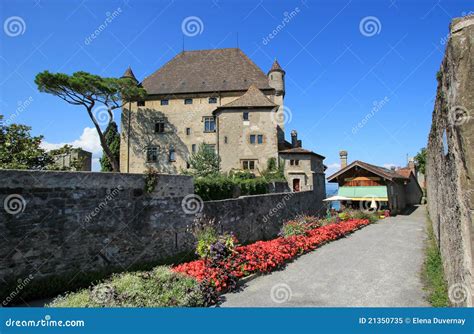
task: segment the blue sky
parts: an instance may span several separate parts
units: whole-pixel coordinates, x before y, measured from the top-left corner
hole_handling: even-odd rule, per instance
[[[96,158],[100,155],[100,148],[90,120],[83,108],[68,105],[58,98],[36,91],[34,76],[42,70],[70,73],[81,70],[105,76],[120,76],[128,66],[132,67],[139,80],[150,74],[183,49],[183,21],[190,17],[199,24],[195,36],[184,36],[185,50],[233,47],[237,45],[266,73],[275,57],[286,71],[286,92],[285,103],[292,117],[286,125],[288,137],[290,129],[297,129],[305,147],[325,156],[330,173],[338,168],[338,151],[345,148],[349,153],[349,161],[361,160],[380,165],[406,165],[406,156],[413,156],[427,141],[436,88],[435,78],[443,56],[449,23],[452,18],[462,16],[474,10],[474,3],[470,1],[407,1],[395,0],[361,1],[352,0],[330,1],[222,1],[155,1],[147,0],[109,1],[11,0],[0,4],[1,20],[3,29],[0,33],[0,112],[11,121],[32,126],[34,135],[44,134],[47,148],[62,143],[73,143],[93,151]],[[93,38],[88,38],[109,17],[108,26]]]

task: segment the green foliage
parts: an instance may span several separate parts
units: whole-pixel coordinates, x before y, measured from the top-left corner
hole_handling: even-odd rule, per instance
[[[280,231],[279,235],[285,237],[300,235],[304,235],[308,230],[316,228],[322,226],[321,222],[317,218],[313,216],[305,215],[301,214],[296,216],[293,220],[288,221],[284,223]]]
[[[114,121],[111,121],[104,132],[105,140],[111,151],[117,163],[120,163],[119,159],[120,153],[120,136],[117,125]],[[104,152],[100,160],[101,167],[101,171],[105,172],[109,171],[113,171],[112,165],[109,159]]]
[[[171,307],[169,306],[185,307],[206,306],[204,297],[199,284],[194,279],[172,271],[167,267],[162,266],[154,268],[151,272],[137,272],[118,274],[113,275],[110,279],[95,285],[87,289],[57,297],[47,307]]]
[[[191,170],[191,174],[198,177],[204,177],[215,176],[219,174],[220,168],[220,158],[215,151],[210,147],[205,144],[201,144],[197,152],[191,155],[188,162],[190,166]]]
[[[51,165],[54,161],[50,155],[43,149],[40,146],[43,136],[33,136],[30,134],[31,128],[25,125],[14,124],[6,125],[2,123],[0,125],[0,169],[44,169]],[[4,118],[0,115],[0,121]]]
[[[257,178],[253,179],[250,179],[242,180],[236,183],[237,186],[240,187],[241,191],[241,195],[252,195],[263,194],[267,193],[267,186],[268,182],[263,178]]]
[[[425,288],[428,293],[428,300],[433,307],[447,307],[450,305],[448,295],[448,290],[446,281],[444,278],[444,274],[441,255],[438,249],[431,222],[428,218],[427,225],[427,233],[428,237],[426,242],[425,253],[425,259],[422,274],[425,284]]]
[[[84,106],[98,133],[103,150],[110,162],[114,171],[119,172],[119,165],[111,149],[107,143],[103,132],[92,109],[102,107],[109,117],[109,125],[113,120],[113,110],[123,107],[127,101],[142,99],[146,97],[146,91],[138,85],[133,79],[127,78],[106,78],[81,71],[69,75],[62,73],[51,73],[47,70],[36,75],[35,82],[40,92],[43,92],[54,95],[73,105]]]
[[[204,201],[225,199],[234,197],[233,196],[235,184],[230,178],[223,176],[215,176],[213,177],[207,177],[199,178],[195,179],[194,186],[194,190],[195,194],[199,195]]]
[[[338,216],[341,221],[344,221],[350,219],[350,215],[346,212],[341,212],[343,213],[339,213]]]
[[[419,153],[415,156],[415,163],[417,167],[417,168],[422,174],[426,174],[426,154],[427,156],[426,148],[422,148]]]
[[[286,181],[286,179],[284,175],[284,162],[281,160],[278,161],[278,165],[276,158],[273,157],[268,159],[267,165],[267,169],[262,172],[261,174],[268,182],[279,181]]]
[[[145,181],[145,189],[144,189],[146,193],[152,193],[155,189],[156,185],[158,181],[158,174],[159,174],[157,170],[151,167],[148,167],[145,173],[146,174]]]

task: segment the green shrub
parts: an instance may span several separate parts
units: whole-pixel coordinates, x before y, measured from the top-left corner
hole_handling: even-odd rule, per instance
[[[172,271],[168,267],[160,266],[148,272],[137,272],[118,274],[113,275],[110,279],[74,293],[66,294],[58,297],[51,302],[47,307],[147,307],[194,306],[206,306],[205,299],[199,283],[194,279]]]
[[[230,178],[222,176],[217,176],[215,177],[211,177],[199,178],[195,179],[194,186],[194,190],[195,194],[199,195],[204,201],[225,199],[234,197],[233,195],[235,184]]]
[[[267,193],[267,184],[268,184],[266,180],[262,178],[254,178],[256,179],[251,179],[243,180],[237,183],[237,184],[240,188],[241,192],[241,195],[252,195],[263,194]]]
[[[304,235],[308,229],[308,226],[304,223],[297,221],[289,221],[284,223],[280,231],[279,235],[283,237],[287,237],[299,235]]]

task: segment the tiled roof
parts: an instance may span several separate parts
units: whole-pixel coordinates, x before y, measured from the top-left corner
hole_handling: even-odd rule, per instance
[[[300,147],[296,147],[298,148],[293,148],[281,150],[278,152],[281,154],[310,154],[315,155],[323,159],[325,159],[325,157],[314,152]]]
[[[219,109],[230,108],[236,108],[257,107],[267,107],[272,108],[277,106],[265,96],[256,86],[252,84],[248,89],[246,93],[237,99],[219,107]]]
[[[334,179],[345,172],[356,166],[358,166],[391,181],[399,179],[405,180],[408,178],[392,170],[382,167],[370,164],[360,161],[356,160],[344,168],[335,173],[327,178],[328,182]]]
[[[273,71],[279,71],[285,73],[285,72],[280,65],[276,59],[275,60],[272,65],[272,66],[269,71],[268,73],[272,72]]]
[[[146,90],[148,94],[164,94],[209,92],[230,91],[245,91],[253,84],[260,89],[272,89],[268,83],[268,79],[264,72],[238,48],[186,51],[177,55],[162,67],[152,74],[143,80],[142,85]]]
[[[412,173],[412,170],[409,168],[399,168],[401,169],[397,169],[396,172],[402,176],[406,178],[409,178],[411,173]]]
[[[132,67],[128,67],[127,69],[122,76],[122,78],[131,78],[135,80],[136,82],[137,80],[131,68]]]

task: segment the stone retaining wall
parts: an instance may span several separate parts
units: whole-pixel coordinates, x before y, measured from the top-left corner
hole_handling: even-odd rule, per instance
[[[88,277],[92,273],[129,270],[145,264],[156,264],[171,260],[176,263],[186,254],[193,254],[194,238],[185,230],[193,221],[196,213],[200,212],[221,222],[221,230],[234,231],[241,242],[246,242],[275,237],[283,221],[300,212],[315,213],[322,208],[322,199],[317,192],[283,193],[252,196],[219,201],[201,202],[193,193],[193,177],[178,175],[157,175],[155,190],[151,193],[145,192],[146,176],[141,174],[96,173],[84,172],[53,172],[0,170],[0,221],[0,290],[0,297],[10,293],[18,280],[33,277],[32,282],[47,281],[51,278],[67,278]]]

